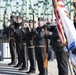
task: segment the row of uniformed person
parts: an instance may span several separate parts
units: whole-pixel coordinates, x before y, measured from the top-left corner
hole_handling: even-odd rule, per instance
[[[52,26],[45,24],[44,23],[44,19],[42,18],[38,18],[38,26],[35,30],[35,28],[33,28],[33,25],[34,21],[33,20],[29,20],[29,27],[27,27],[20,16],[17,17],[17,22],[14,23],[15,26],[12,29],[14,33],[14,35],[13,35],[15,39],[14,41],[16,42],[16,50],[18,56],[18,61],[17,65],[16,62],[17,62],[16,56],[14,50],[15,52],[15,49],[11,48],[11,45],[10,47],[11,59],[12,59],[10,64],[9,65],[13,64],[14,63],[16,64],[14,67],[20,67],[19,70],[26,70],[28,69],[27,58],[27,54],[26,54],[28,51],[28,55],[30,63],[30,68],[28,72],[25,73],[35,73],[36,71],[36,59],[37,61],[37,62],[39,73],[38,75],[48,75],[48,71],[47,60],[48,60],[47,58],[45,63],[46,53],[50,52],[47,50],[46,49],[46,44],[45,40],[48,40],[49,38],[50,42],[50,43],[48,41],[48,46],[51,45],[54,51],[55,51],[58,67],[58,69],[59,75],[68,75],[68,71],[67,58],[66,53],[64,51],[62,46],[58,35],[56,26]],[[46,29],[48,30],[48,33],[46,34],[45,28]],[[25,43],[26,45],[26,50],[25,47]],[[10,44],[14,47],[12,44],[14,43]],[[16,61],[13,62],[13,60],[14,60]],[[14,58],[14,59],[12,58],[13,56]],[[51,32],[52,34],[49,33]],[[13,38],[12,39],[13,41]],[[10,41],[11,43],[11,40]]]
[[[32,73],[30,72],[35,73],[36,67],[36,60],[35,56],[34,47],[32,40],[33,40],[32,37],[32,33],[31,35],[32,32],[31,31],[33,22],[31,19],[29,22],[29,27],[27,27],[27,21],[23,21],[22,17],[18,16],[17,19],[17,21],[13,22],[15,21],[11,21],[9,28],[8,26],[9,31],[8,29],[9,37],[9,43],[10,49],[11,59],[11,63],[7,64],[10,65],[16,65],[13,67],[20,67],[19,70],[27,70],[28,68],[28,58],[29,56],[30,64],[30,68],[28,72],[26,73]],[[17,63],[17,58],[16,57],[18,56],[18,61]],[[11,16],[12,17],[14,17],[12,19],[15,17]],[[16,50],[15,48],[16,46]],[[17,56],[16,55],[17,52]]]

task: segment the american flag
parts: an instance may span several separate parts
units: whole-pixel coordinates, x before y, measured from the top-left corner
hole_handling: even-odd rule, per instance
[[[75,47],[76,49],[76,31],[72,21],[69,19],[67,10],[66,9],[62,1],[63,0],[52,0],[53,2],[54,11],[57,21],[58,24],[57,27],[59,34],[60,37],[62,42],[64,42],[62,43],[66,42],[66,38],[67,38],[68,48],[70,50],[74,50]],[[64,33],[65,32],[66,37],[65,39]],[[64,28],[64,32],[63,30]],[[60,28],[61,28],[61,29],[60,30]],[[62,32],[61,33],[61,31],[62,31]]]
[[[66,44],[66,40],[63,29],[61,20],[58,12],[56,7],[59,6],[65,11],[64,6],[61,0],[56,0],[58,1],[54,0],[53,0],[54,12],[56,17],[57,23],[57,28],[60,39],[60,40],[63,46],[64,45]],[[67,13],[67,12],[66,11],[66,13]]]
[[[69,16],[68,12],[65,7],[63,2],[61,1],[63,0],[57,0],[58,5],[60,6],[63,11],[64,9],[64,13],[65,12],[67,16]]]
[[[70,58],[73,68],[76,74],[76,55],[72,54],[72,52],[76,47],[76,31],[72,21],[70,20],[68,16],[68,12],[65,7],[62,1],[63,0],[52,0],[54,4],[54,11],[55,15],[59,25],[59,21],[58,20],[60,20],[61,24],[60,23],[59,27],[62,25],[62,28],[64,28],[64,31],[67,39],[68,45],[68,50],[70,50]],[[59,32],[60,30],[58,27]],[[58,18],[57,16],[58,14]],[[70,74],[72,75],[72,73]],[[57,14],[57,15],[56,16],[56,14]],[[62,35],[62,34],[61,33],[61,35]]]

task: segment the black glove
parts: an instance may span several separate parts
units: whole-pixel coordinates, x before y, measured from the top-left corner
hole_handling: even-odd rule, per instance
[[[22,34],[25,35],[26,34],[26,30],[22,29]]]
[[[30,31],[35,32],[36,32],[36,28],[35,30],[34,28]]]
[[[20,35],[19,34],[18,30],[14,30],[14,34],[16,35]]]
[[[72,53],[75,54],[76,54],[76,47],[73,51],[72,49]]]
[[[48,39],[48,34],[45,34],[44,37],[46,39]]]
[[[38,34],[37,30],[36,29],[32,29],[32,33],[34,34]]]
[[[45,30],[47,28],[48,31],[50,29],[50,25],[45,24],[43,27]]]

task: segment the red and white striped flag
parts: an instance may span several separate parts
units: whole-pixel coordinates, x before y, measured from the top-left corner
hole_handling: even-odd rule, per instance
[[[62,26],[62,23],[58,12],[56,7],[58,6],[57,2],[55,2],[56,0],[55,1],[53,0],[54,12],[56,17],[57,23],[57,28],[60,39],[60,40],[63,46],[64,45],[66,44],[66,40]],[[63,9],[63,3],[60,2],[60,0],[59,1],[59,3],[61,3],[60,5]]]
[[[65,7],[63,2],[61,1],[63,0],[57,0],[58,5],[59,5],[66,14],[68,16],[69,16],[68,12]]]
[[[76,31],[72,21],[71,21],[67,15],[68,15],[68,13],[62,1],[63,0],[53,0],[54,3],[55,1],[54,6],[54,11],[57,11],[58,16],[59,14],[59,19],[60,19],[62,23],[62,28],[63,26],[64,30],[67,40],[68,44],[68,48],[70,51],[70,59],[75,72],[76,74],[76,55],[74,54],[72,54],[72,49],[73,51],[76,47]],[[55,14],[56,16],[56,13]],[[57,17],[56,18],[57,20]]]
[[[67,16],[68,15],[68,13],[63,3],[62,0],[52,0],[53,2],[55,17],[56,16],[57,22],[60,28],[62,26],[62,29],[61,30],[64,29],[65,34],[67,39],[67,42],[68,42],[68,48],[69,50],[73,50],[74,48],[76,48],[76,31],[72,21],[69,19],[69,17]],[[60,31],[59,28],[58,29]],[[63,34],[61,34],[63,36]],[[60,24],[61,23],[61,24]],[[59,24],[60,24],[60,25]]]

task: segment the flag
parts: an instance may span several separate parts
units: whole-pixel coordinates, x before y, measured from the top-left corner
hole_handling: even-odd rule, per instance
[[[59,15],[59,17],[57,20],[57,17],[56,17],[57,21],[59,18],[60,19],[62,26],[62,27],[64,30],[67,40],[68,44],[68,49],[70,50],[74,50],[72,49],[76,48],[76,31],[72,21],[71,21],[67,15],[68,13],[62,1],[63,0],[54,0],[52,1],[56,3],[53,5],[57,5],[55,6],[54,7],[54,11],[57,11],[57,15]],[[56,15],[56,13],[54,14]]]
[[[53,0],[54,12],[56,17],[57,23],[57,29],[60,39],[60,40],[63,46],[64,45],[66,44],[66,40],[62,26],[62,23],[60,17],[56,8],[57,5],[55,1]]]
[[[62,24],[62,26],[64,30],[67,40],[68,46],[68,50],[70,50],[70,57],[71,63],[76,74],[76,55],[74,54],[72,54],[72,49],[73,51],[75,47],[76,49],[76,31],[72,21],[69,19],[67,10],[66,9],[62,1],[62,0],[53,0],[53,3],[55,1],[55,5],[57,5],[53,7],[55,7],[54,10],[57,11],[57,15],[58,14]]]

